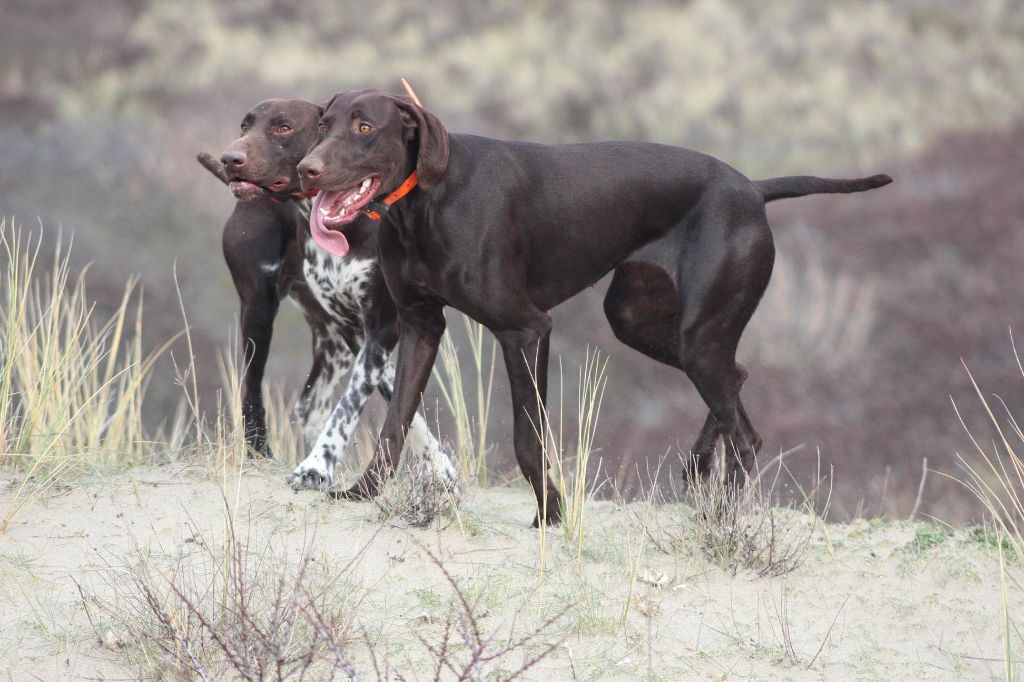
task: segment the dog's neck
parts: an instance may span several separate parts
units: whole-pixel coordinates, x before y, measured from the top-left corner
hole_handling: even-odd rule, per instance
[[[388,214],[380,217],[381,222],[390,219],[397,230],[404,246],[408,247],[409,241],[414,237],[416,226],[419,221],[416,210],[413,204],[419,204],[425,197],[421,186],[413,189],[389,206]],[[416,171],[419,146],[418,136],[414,136],[406,146],[406,154],[405,167],[403,171],[404,184]],[[385,196],[390,197],[400,190],[402,183],[393,189]],[[373,203],[378,205],[384,201],[383,197]]]
[[[444,175],[428,189],[419,186],[399,201],[393,204],[386,217],[381,220],[382,227],[387,223],[395,229],[399,240],[407,254],[411,255],[420,249],[423,243],[429,243],[433,241],[425,232],[431,232],[437,229],[433,222],[435,215],[431,207],[442,204],[452,181],[459,182],[458,176],[465,175],[456,170],[464,166],[458,162],[463,158],[464,151],[456,135],[449,134],[449,152],[448,167]],[[410,173],[416,169],[418,154],[418,141],[414,140],[407,147],[405,172]]]
[[[381,200],[373,200],[362,209],[362,213],[374,220],[380,221],[390,210],[391,206],[400,201],[417,187],[418,181],[415,169],[406,178],[399,187]]]

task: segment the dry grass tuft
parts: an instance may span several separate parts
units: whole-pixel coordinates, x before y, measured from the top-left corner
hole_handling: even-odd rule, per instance
[[[1004,675],[1007,680],[1016,679],[1019,670],[1018,651],[1024,649],[1024,630],[1011,612],[1009,592],[1024,590],[1024,573],[1019,562],[1011,560],[1024,556],[1024,432],[1006,403],[998,396],[992,397],[997,406],[984,394],[968,368],[972,384],[996,435],[989,443],[979,440],[970,430],[954,401],[954,407],[975,449],[974,455],[958,455],[959,463],[965,474],[962,482],[982,503],[995,531],[995,545],[999,552],[1002,607],[1004,659]],[[1024,378],[1024,368],[1011,334],[1011,342],[1020,373]]]
[[[556,487],[562,503],[562,530],[566,545],[573,550],[577,570],[581,569],[583,548],[585,537],[585,509],[597,492],[597,484],[589,479],[591,457],[595,450],[595,437],[607,382],[607,359],[602,357],[599,351],[588,348],[583,362],[578,369],[575,407],[576,437],[573,447],[568,446],[564,427],[566,423],[563,368],[560,359],[557,413],[552,413],[552,404],[549,400],[542,413],[542,424],[533,427],[541,443],[542,461],[551,469]],[[540,564],[543,569],[546,561],[546,523],[540,523],[541,553]],[[536,378],[531,377],[537,391]]]
[[[10,501],[0,516],[0,534],[26,509],[69,474],[87,467],[132,465],[139,462],[151,452],[142,426],[141,409],[152,365],[170,342],[150,353],[143,352],[141,338],[141,295],[132,313],[136,282],[129,280],[113,313],[102,322],[86,292],[83,273],[73,278],[69,255],[58,238],[50,268],[45,272],[37,271],[43,238],[26,233],[6,220],[0,221],[0,301],[0,467],[17,480]]]
[[[484,326],[461,314],[465,326],[470,363],[465,363],[449,332],[444,335],[439,348],[439,359],[432,371],[454,424],[455,432],[453,447],[457,460],[461,463],[461,479],[485,487],[489,484],[488,435],[497,353],[497,343],[492,337],[488,353],[485,342]],[[472,390],[472,402],[467,398]]]
[[[381,521],[388,521],[397,518],[414,527],[426,528],[436,524],[440,528],[445,528],[455,520],[462,500],[462,488],[456,484],[450,484],[441,480],[426,466],[410,466],[405,467],[398,474],[373,501],[378,511],[378,516]],[[407,457],[407,462],[413,458]]]
[[[740,488],[721,482],[701,482],[694,486],[690,496],[695,510],[690,529],[694,541],[708,559],[736,575],[741,569],[750,571],[761,577],[777,577],[793,571],[802,563],[804,551],[816,528],[816,519],[808,523],[808,518],[791,508],[774,506],[771,496],[754,484]]]
[[[783,502],[779,489],[780,475],[786,469],[782,461],[787,453],[783,453],[759,473],[747,478],[744,485],[737,486],[716,473],[707,479],[700,479],[688,485],[685,491],[672,490],[670,499],[688,504],[678,526],[651,528],[638,518],[655,547],[666,553],[696,550],[712,563],[735,576],[744,570],[760,577],[777,577],[790,573],[802,564],[807,547],[822,523],[829,504],[830,488],[819,512],[819,499],[825,480],[817,474],[813,488],[806,490],[797,485],[798,498]],[[764,481],[764,475],[772,467],[776,473],[770,482]]]

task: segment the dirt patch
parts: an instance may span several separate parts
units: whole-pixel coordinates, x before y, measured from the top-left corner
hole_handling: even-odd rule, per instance
[[[109,600],[119,566],[144,553],[157,567],[196,550],[196,540],[222,542],[226,508],[232,514],[241,541],[273,541],[283,548],[313,547],[314,564],[342,567],[360,555],[334,587],[337,599],[347,599],[358,634],[345,645],[364,678],[374,679],[371,653],[405,675],[432,678],[431,657],[420,640],[437,643],[454,598],[451,586],[429,554],[435,555],[468,597],[482,630],[522,635],[554,620],[528,648],[494,670],[515,670],[526,657],[557,643],[553,653],[525,673],[527,679],[676,679],[997,678],[1002,675],[1001,602],[997,554],[978,532],[951,533],[930,524],[872,521],[822,525],[805,549],[802,565],[784,577],[764,579],[740,572],[736,577],[709,562],[698,548],[663,551],[657,543],[659,529],[686,526],[693,512],[681,505],[649,506],[595,502],[588,508],[585,540],[579,561],[558,530],[547,531],[544,570],[540,570],[540,535],[530,526],[530,494],[520,489],[469,490],[457,516],[428,529],[381,523],[373,505],[329,502],[315,493],[293,493],[282,483],[284,470],[267,464],[216,481],[196,466],[138,467],[122,475],[92,477],[35,506],[0,541],[0,666],[10,679],[111,679],[143,674],[125,651],[134,646],[99,613],[87,613],[78,589]],[[1018,594],[1011,610],[1024,607]],[[0,507],[10,492],[0,489]]]

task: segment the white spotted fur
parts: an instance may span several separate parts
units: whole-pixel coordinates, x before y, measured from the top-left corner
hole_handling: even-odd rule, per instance
[[[338,351],[330,359],[332,380],[320,382],[310,390],[306,404],[296,407],[309,441],[316,440],[308,456],[288,476],[289,483],[296,489],[307,487],[326,488],[333,483],[335,466],[345,455],[360,414],[369,396],[381,385],[391,394],[395,377],[393,361],[383,349],[366,345],[361,323],[368,280],[377,264],[375,260],[332,256],[310,240],[307,244],[303,266],[306,282],[317,301],[339,326],[345,325],[360,349],[345,391],[331,412],[331,398],[335,383],[351,364],[351,354],[340,334],[332,334],[331,340]],[[449,455],[430,431],[424,419],[417,414],[411,426],[407,441],[414,465],[420,470],[428,470],[445,485],[454,485],[457,471]]]

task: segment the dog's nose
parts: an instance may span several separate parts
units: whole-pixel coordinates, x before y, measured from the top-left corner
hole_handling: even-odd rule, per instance
[[[324,170],[324,166],[321,160],[306,158],[297,167],[297,171],[302,177],[310,179],[316,178],[322,174]]]
[[[245,165],[247,161],[247,157],[244,152],[237,150],[231,150],[229,149],[224,152],[221,157],[221,163],[226,167],[234,169],[239,169]]]

